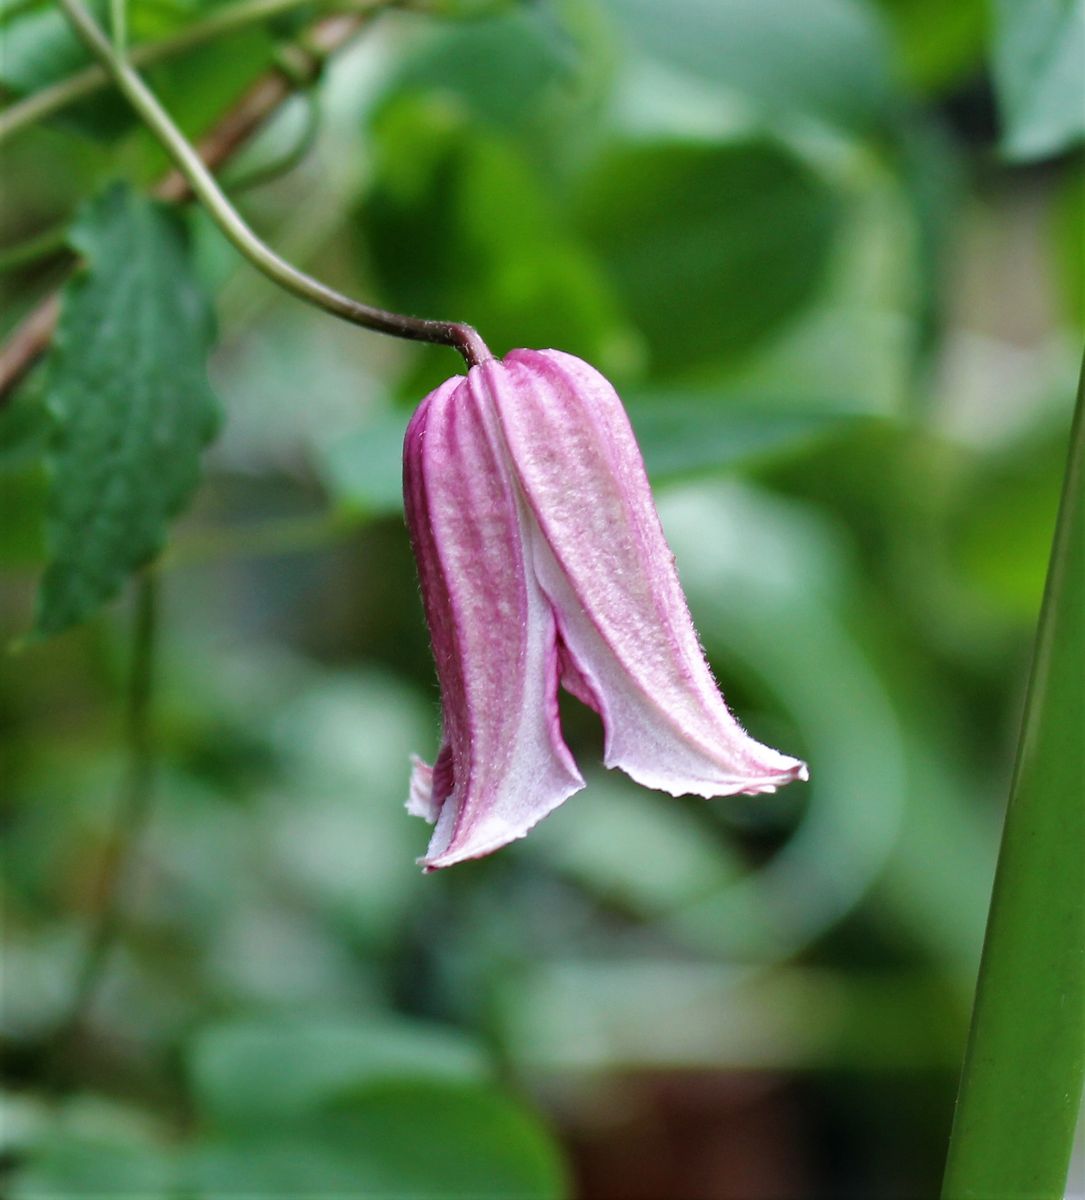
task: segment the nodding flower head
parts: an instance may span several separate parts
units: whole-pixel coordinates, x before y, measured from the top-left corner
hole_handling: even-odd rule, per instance
[[[436,824],[423,865],[428,871],[487,854],[523,835],[585,783],[560,731],[558,685],[599,713],[605,730],[605,762],[650,788],[705,797],[763,793],[808,775],[804,764],[752,740],[731,715],[705,661],[650,492],[644,465],[623,406],[611,385],[587,363],[558,351],[515,350],[502,361],[486,360],[443,384],[423,401],[408,427],[403,454],[406,511],[440,683],[443,717],[442,743],[433,766],[415,758],[407,809]]]

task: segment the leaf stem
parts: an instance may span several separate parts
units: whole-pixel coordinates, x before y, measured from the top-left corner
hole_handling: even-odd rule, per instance
[[[82,0],[58,0],[76,31],[150,130],[154,133],[222,232],[249,261],[282,288],[340,318],[372,330],[407,339],[449,346],[459,351],[469,367],[492,357],[476,331],[463,323],[434,321],[385,311],[350,299],[286,262],[251,230],[221,189],[201,158],[135,70],[120,59]]]
[[[27,266],[39,260],[52,257],[66,251],[68,227],[70,223],[66,221],[12,245],[0,248],[0,274]]]
[[[173,36],[138,44],[129,48],[127,58],[132,67],[142,68],[176,57],[222,37],[297,9],[311,6],[315,0],[239,0],[201,21],[195,22]],[[100,65],[95,63],[10,105],[0,113],[0,143],[30,125],[45,119],[102,89],[110,83],[111,75]],[[365,11],[378,6],[373,4],[333,4],[325,0],[325,6],[342,10]]]
[[[125,740],[127,751],[126,773],[99,879],[96,922],[77,976],[67,1016],[56,1034],[55,1043],[59,1050],[66,1050],[89,1009],[122,923],[124,892],[132,870],[133,853],[149,817],[153,792],[154,760],[151,717],[158,602],[158,586],[155,571],[146,570],[137,576],[130,665],[126,691]]]
[[[973,1014],[942,1192],[944,1200],[1062,1200],[1085,1080],[1085,770],[1085,548],[1085,372],[1083,368],[1059,515],[1053,544],[1014,776],[998,861]]]

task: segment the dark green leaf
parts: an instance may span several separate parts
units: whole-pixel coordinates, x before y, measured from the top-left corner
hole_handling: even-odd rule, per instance
[[[993,53],[993,71],[1003,122],[1002,149],[1015,160],[1031,160],[1050,156],[1080,142],[1085,135],[1085,84],[1082,77],[1085,60],[1085,0],[994,0],[995,27]]]
[[[53,634],[81,620],[117,593],[129,573],[151,560],[166,540],[166,522],[186,504],[198,480],[200,452],[217,427],[220,412],[206,380],[205,361],[213,335],[209,308],[189,269],[183,237],[174,217],[120,185],[89,203],[72,229],[71,242],[86,264],[66,288],[61,319],[47,368],[46,401],[57,425],[49,455],[52,476],[48,520],[49,561],[39,594],[36,633]]]
[[[603,364],[623,335],[618,309],[598,269],[566,227],[542,179],[509,140],[468,126],[459,111],[436,102],[403,101],[385,112],[376,130],[379,154],[374,183],[364,205],[360,228],[385,297],[394,309],[467,321],[478,328],[496,354],[521,346],[557,346]]]
[[[747,350],[815,295],[828,260],[838,216],[838,202],[827,186],[789,152],[768,141],[757,141],[723,146],[667,144],[626,148],[603,160],[587,183],[579,208],[580,225],[591,249],[603,259],[638,328],[648,339],[654,366],[663,371],[679,371],[706,360],[718,360]]]

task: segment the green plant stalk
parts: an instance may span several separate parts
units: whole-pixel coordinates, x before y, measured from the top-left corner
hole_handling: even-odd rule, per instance
[[[69,222],[66,221],[31,237],[19,243],[0,249],[0,274],[32,264],[41,259],[49,258],[66,251]]]
[[[149,569],[136,578],[130,669],[127,684],[125,718],[126,774],[115,816],[114,826],[101,871],[95,921],[73,990],[68,1012],[54,1037],[58,1052],[65,1052],[80,1027],[93,1000],[123,921],[123,905],[133,863],[134,851],[150,816],[153,792],[154,762],[151,716],[157,624],[157,578]]]
[[[198,154],[136,71],[116,54],[108,38],[81,0],[58,0],[76,32],[152,133],[156,136],[213,220],[235,248],[274,283],[297,297],[351,323],[393,336],[448,346],[459,351],[469,367],[492,357],[476,330],[462,323],[429,320],[390,312],[352,300],[286,262],[252,231],[226,196]]]
[[[943,1185],[943,1200],[1062,1200],[1085,1081],[1085,375],[1083,371],[1072,432],[1069,458],[1047,580],[1015,772],[1003,832],[969,1038]]]
[[[184,54],[220,38],[300,8],[312,6],[315,0],[239,0],[203,20],[193,23],[173,36],[128,47],[127,61],[137,68],[150,66]],[[8,106],[0,115],[0,143],[26,127],[45,119],[110,85],[110,75],[100,64],[91,65]],[[377,5],[363,3],[333,3],[327,0],[324,6],[337,11],[368,11]]]

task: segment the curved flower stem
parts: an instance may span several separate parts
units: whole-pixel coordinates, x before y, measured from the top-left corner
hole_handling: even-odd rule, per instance
[[[942,1195],[945,1200],[1062,1200],[1085,1079],[1085,745],[1085,406],[1085,374],[1083,370],[1058,521],[1052,551],[1014,777],[996,873],[968,1045],[952,1133]]]
[[[197,153],[138,74],[116,55],[107,37],[81,0],[58,0],[74,28],[149,129],[153,132],[223,233],[249,261],[282,288],[340,318],[372,330],[407,339],[449,346],[459,351],[469,366],[492,357],[474,328],[460,323],[435,321],[393,313],[352,300],[291,265],[274,252],[250,228],[230,202]]]
[[[95,923],[78,973],[67,1014],[54,1036],[58,1054],[66,1052],[73,1036],[77,1033],[90,1006],[121,926],[124,893],[131,871],[133,854],[150,814],[153,789],[154,759],[151,714],[157,620],[157,578],[151,569],[137,576],[131,655],[126,697],[125,740],[127,751],[126,774],[99,878]]]
[[[205,19],[191,24],[171,37],[141,43],[128,48],[127,58],[132,67],[141,68],[176,57],[222,37],[297,9],[311,5],[314,0],[240,0],[215,12]],[[0,143],[30,125],[45,119],[100,90],[110,83],[110,74],[100,65],[95,63],[10,105],[0,113]],[[370,11],[376,4],[328,4],[329,8],[354,11]]]

